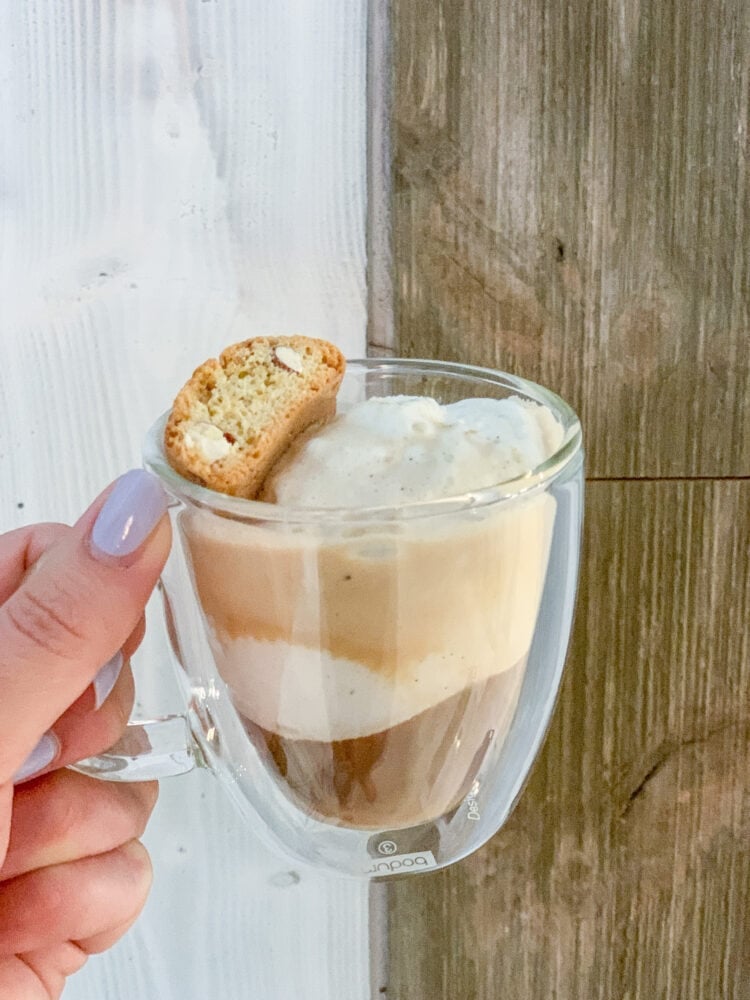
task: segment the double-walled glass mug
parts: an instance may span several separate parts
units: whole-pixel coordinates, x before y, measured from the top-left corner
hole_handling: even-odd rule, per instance
[[[350,361],[338,398],[339,412],[370,396],[431,396],[444,404],[467,398],[515,396],[545,405],[563,427],[563,443],[551,459],[522,477],[450,498],[369,509],[295,509],[218,494],[183,478],[169,466],[162,445],[165,416],[150,430],[143,460],[170,493],[175,542],[161,581],[168,630],[188,704],[185,715],[132,725],[109,753],[79,763],[76,769],[106,780],[146,780],[205,766],[217,773],[253,830],[292,859],[340,874],[369,878],[444,867],[474,851],[503,825],[517,799],[545,733],[559,686],[571,627],[578,568],[583,481],[580,425],[570,407],[548,390],[506,374],[464,365],[412,360]]]

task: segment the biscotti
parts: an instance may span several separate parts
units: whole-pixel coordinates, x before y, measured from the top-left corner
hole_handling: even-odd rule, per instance
[[[165,431],[165,449],[171,465],[183,476],[217,491],[239,497],[255,499],[268,473],[294,440],[307,429],[330,418],[335,412],[336,394],[345,370],[345,358],[335,346],[322,340],[299,336],[258,337],[227,347],[218,359],[211,359],[199,366],[176,398]]]

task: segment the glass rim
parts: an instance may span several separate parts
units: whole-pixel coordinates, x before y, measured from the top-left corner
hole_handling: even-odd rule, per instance
[[[541,491],[564,470],[581,450],[582,436],[580,421],[571,407],[553,391],[512,374],[480,366],[432,360],[396,358],[365,358],[348,360],[346,369],[358,368],[368,372],[401,370],[414,374],[442,375],[516,390],[525,396],[548,407],[563,426],[564,439],[553,455],[527,473],[478,489],[438,499],[368,507],[311,507],[289,506],[223,494],[185,478],[170,466],[163,447],[164,431],[171,410],[166,411],[153,423],[146,436],[143,449],[143,466],[157,476],[174,496],[195,506],[240,520],[290,523],[354,523],[410,519],[485,507],[492,504],[517,502]]]

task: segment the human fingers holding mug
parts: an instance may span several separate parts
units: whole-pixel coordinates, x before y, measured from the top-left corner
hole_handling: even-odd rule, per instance
[[[144,607],[168,555],[171,537],[165,495],[157,480],[142,470],[132,470],[104,492],[74,526],[37,525],[0,536],[0,886],[0,996],[22,1000],[60,995],[66,977],[82,966],[89,955],[113,945],[141,911],[151,880],[150,861],[138,841],[157,798],[155,782],[122,786],[98,783],[63,766],[106,748],[119,738],[133,706],[133,681],[128,661],[142,639]]]

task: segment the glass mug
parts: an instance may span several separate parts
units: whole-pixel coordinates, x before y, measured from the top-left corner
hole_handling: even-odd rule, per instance
[[[145,442],[144,463],[168,491],[175,541],[161,581],[167,627],[188,706],[184,715],[130,725],[123,739],[105,754],[77,763],[76,770],[107,780],[147,780],[207,766],[218,775],[257,835],[292,859],[342,875],[372,878],[443,868],[476,850],[502,826],[515,804],[546,731],[559,688],[572,620],[578,569],[583,487],[581,427],[570,407],[550,391],[510,375],[480,368],[432,361],[375,359],[349,362],[338,398],[339,411],[373,395],[431,396],[444,404],[467,398],[516,396],[548,406],[564,429],[562,445],[549,460],[523,477],[446,499],[370,509],[295,509],[222,495],[184,479],[169,466],[163,450],[164,416],[154,425]]]

